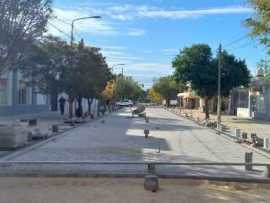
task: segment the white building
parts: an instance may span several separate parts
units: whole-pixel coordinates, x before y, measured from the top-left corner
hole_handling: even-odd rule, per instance
[[[33,88],[27,85],[27,79],[23,78],[19,71],[14,70],[0,76],[0,116],[13,115],[29,113],[35,113],[43,111],[48,111],[50,107],[49,104],[49,97],[45,95],[39,93]]]

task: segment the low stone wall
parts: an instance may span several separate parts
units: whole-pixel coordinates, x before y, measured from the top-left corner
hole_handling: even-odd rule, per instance
[[[42,112],[47,111],[49,111],[49,105],[17,105],[13,106],[0,106],[0,116],[9,116],[21,114],[29,114]]]

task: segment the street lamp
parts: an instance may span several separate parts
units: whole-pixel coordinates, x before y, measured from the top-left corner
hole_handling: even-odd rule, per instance
[[[71,25],[71,37],[70,41],[71,45],[72,46],[74,39],[74,26],[75,22],[88,19],[99,19],[102,17],[100,16],[89,16],[87,17],[82,17],[73,19]]]

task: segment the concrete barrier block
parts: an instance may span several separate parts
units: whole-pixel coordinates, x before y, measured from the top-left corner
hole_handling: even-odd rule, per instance
[[[26,145],[28,142],[28,136],[27,132],[24,128],[24,127],[18,124],[14,125],[4,125],[0,126],[0,148],[9,149],[20,147]]]
[[[266,150],[270,150],[270,142],[269,138],[264,138],[264,149]]]
[[[59,126],[57,125],[52,125],[52,132],[54,133],[58,133],[59,131]]]
[[[235,137],[237,138],[241,138],[241,130],[239,129],[235,129]]]

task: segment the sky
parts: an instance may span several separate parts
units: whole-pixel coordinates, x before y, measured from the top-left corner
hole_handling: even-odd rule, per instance
[[[244,26],[244,20],[254,15],[254,11],[246,0],[162,0],[54,0],[53,7],[53,18],[49,21],[48,32],[51,34],[56,35],[64,39],[69,40],[70,36],[70,26],[72,19],[82,17],[97,15],[101,16],[101,19],[89,19],[76,22],[75,27],[75,40],[78,41],[83,38],[88,45],[99,47],[106,58],[109,65],[111,67],[117,64],[126,64],[122,66],[115,66],[114,73],[120,73],[123,66],[125,75],[134,77],[140,84],[144,84],[145,88],[151,87],[153,80],[159,77],[168,75],[173,73],[173,69],[171,63],[175,56],[185,47],[190,46],[195,43],[205,43],[210,45],[215,55],[220,42],[228,52],[233,54],[238,58],[245,59],[249,69],[254,73],[259,60],[265,58],[265,48],[259,44],[256,40],[246,36],[250,30]]]

